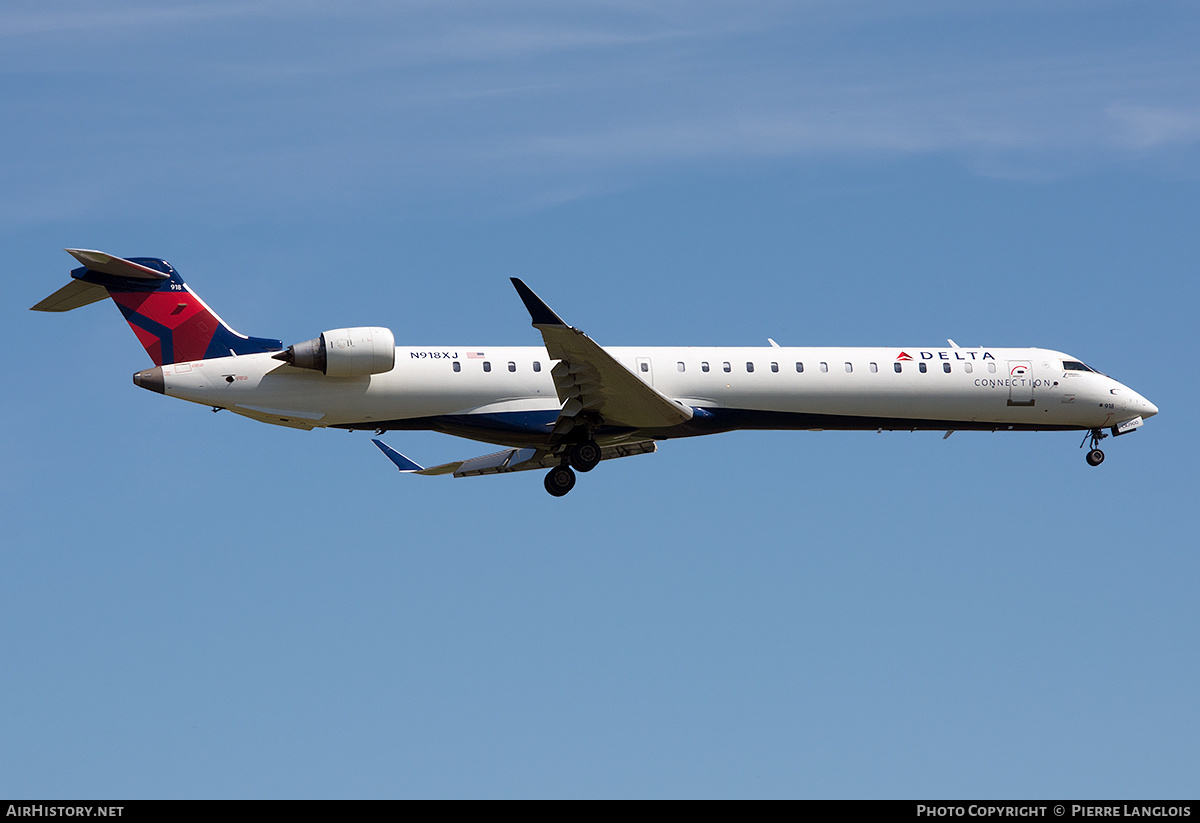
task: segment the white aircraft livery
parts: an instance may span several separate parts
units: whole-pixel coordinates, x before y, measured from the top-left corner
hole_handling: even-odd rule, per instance
[[[1141,395],[1065,353],[1037,348],[912,347],[908,348],[784,348],[773,342],[762,348],[603,347],[565,322],[520,279],[511,279],[543,341],[541,346],[396,346],[391,330],[374,327],[336,329],[285,348],[279,340],[244,336],[228,327],[184,282],[172,266],[159,258],[122,258],[91,250],[67,249],[84,266],[71,270],[72,282],[31,308],[41,311],[66,311],[111,297],[156,365],[132,377],[143,388],[269,423],[301,429],[431,430],[506,447],[493,454],[424,468],[377,439],[373,441],[402,473],[463,477],[547,468],[545,487],[554,497],[569,493],[579,472],[589,472],[603,460],[655,452],[657,441],[745,429],[800,430],[937,430],[1033,431],[1083,431],[1090,466],[1102,463],[1101,439],[1134,431],[1159,410]]]

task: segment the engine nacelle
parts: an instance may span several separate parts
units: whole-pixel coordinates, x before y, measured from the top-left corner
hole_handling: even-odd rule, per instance
[[[318,338],[291,346],[273,357],[299,368],[316,370],[333,377],[355,377],[388,372],[394,368],[395,360],[394,334],[388,329],[377,327],[357,327],[323,332]]]

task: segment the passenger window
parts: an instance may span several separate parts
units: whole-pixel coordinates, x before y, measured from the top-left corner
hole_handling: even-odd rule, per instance
[[[511,373],[516,371],[516,366],[515,362],[511,361],[508,364],[508,369]]]
[[[820,364],[820,370],[823,374],[828,372],[828,366],[827,362],[822,361]]]
[[[993,362],[988,362],[988,369],[989,373],[996,373],[996,364]]]
[[[701,365],[702,372],[709,373],[710,369],[709,363],[707,361],[703,361]]]
[[[873,374],[878,372],[878,367],[877,363],[871,361],[870,366],[870,370]]]
[[[453,371],[457,373],[461,371],[461,361],[454,361],[452,365]]]
[[[853,369],[852,365],[849,361],[844,363],[846,373],[852,373],[852,369]]]
[[[772,372],[777,373],[779,372],[779,364],[776,362],[772,362],[770,367]]]
[[[796,365],[796,373],[804,373],[804,366],[803,362],[798,362],[794,365]]]
[[[973,365],[969,362],[964,363],[964,371],[969,374],[973,372]]]
[[[927,373],[927,364],[923,362],[918,364],[919,372],[923,373]]]
[[[681,373],[685,371],[685,365],[683,361],[679,361],[678,363],[677,361],[677,370]]]
[[[644,361],[640,363],[640,368],[641,372],[646,373],[649,371],[649,363]]]
[[[491,365],[489,361],[483,361],[483,372],[491,372]]]
[[[948,362],[943,363],[943,368],[944,372],[948,374],[951,373],[951,364]]]
[[[749,374],[754,372],[754,364],[748,361],[746,364],[746,370]]]
[[[723,362],[723,371],[727,373],[731,372],[731,364],[728,362]]]
[[[532,367],[534,372],[537,373],[541,371],[541,366],[540,361],[533,361]]]
[[[900,361],[896,361],[894,364],[894,370],[897,374],[902,372],[902,365]]]

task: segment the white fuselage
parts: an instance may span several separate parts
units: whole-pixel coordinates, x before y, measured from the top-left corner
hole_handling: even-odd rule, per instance
[[[545,490],[559,498],[575,487],[575,472],[588,473],[603,461],[657,451],[657,441],[737,430],[1086,430],[1092,439],[1086,462],[1095,467],[1105,460],[1099,441],[1136,430],[1159,410],[1136,392],[1061,352],[1034,348],[941,348],[779,348],[754,348],[604,347],[565,321],[520,278],[510,279],[544,345],[519,347],[397,346],[391,329],[365,326],[333,329],[285,348],[279,339],[241,335],[227,325],[159,258],[121,258],[95,250],[69,249],[83,267],[72,270],[72,281],[32,307],[40,311],[66,312],[110,296],[156,365],[132,376],[136,386],[266,422],[303,429],[429,430],[506,446],[503,451],[425,468],[377,438],[373,443],[401,473],[465,477],[546,468]]]
[[[687,425],[651,431],[610,432],[609,439],[638,436],[662,439],[743,428],[786,429],[1099,429],[1158,412],[1144,397],[1101,373],[1065,366],[1079,361],[1060,352],[1034,348],[794,348],[612,347],[605,350],[657,391],[694,409],[697,415]],[[432,429],[504,445],[534,445],[547,434],[562,405],[549,371],[555,363],[543,347],[399,347],[390,372],[344,379],[290,366],[264,353],[161,366],[164,394],[229,410],[263,421],[302,428]]]

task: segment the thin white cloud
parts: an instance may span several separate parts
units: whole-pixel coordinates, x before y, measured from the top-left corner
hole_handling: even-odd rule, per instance
[[[96,36],[108,36],[115,32],[131,34],[167,27],[179,27],[194,23],[257,16],[281,4],[274,2],[255,2],[249,0],[244,3],[195,3],[181,4],[157,3],[98,8],[90,3],[73,8],[48,8],[41,4],[28,9],[10,7],[0,11],[0,37],[21,38],[42,35],[86,33]]]
[[[906,12],[884,3],[843,11],[841,4],[642,4],[621,2],[572,7],[534,2],[502,7],[487,3],[359,3],[344,9],[260,0],[248,3],[130,4],[45,13],[30,4],[0,10],[0,38],[8,35],[0,66],[11,82],[0,113],[11,126],[0,138],[0,150],[26,161],[7,170],[8,215],[21,213],[20,193],[106,188],[113,181],[139,179],[137,190],[169,191],[252,209],[280,199],[355,202],[365,191],[387,203],[478,202],[491,196],[525,203],[558,202],[637,183],[648,174],[686,167],[712,169],[744,161],[806,162],[828,158],[869,159],[944,154],[984,174],[1043,177],[1200,142],[1200,69],[1187,40],[1122,39],[1115,24],[1101,37],[1076,37],[1062,10],[980,4],[938,16],[938,4],[923,3]],[[1060,37],[1038,32],[1038,23],[1052,23]],[[113,47],[137,36],[137,50]]]
[[[1118,126],[1118,138],[1127,145],[1140,150],[1166,146],[1200,142],[1200,107],[1176,107],[1112,104],[1105,112]]]

